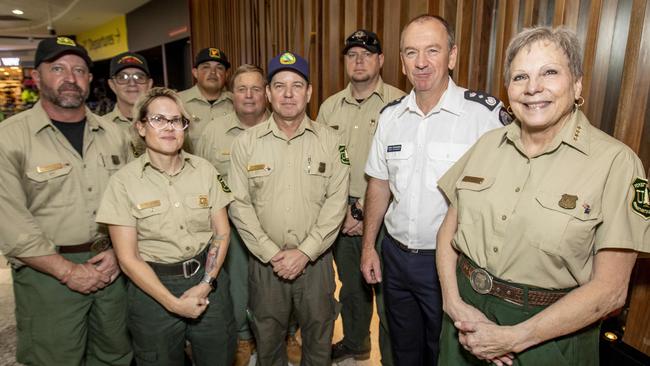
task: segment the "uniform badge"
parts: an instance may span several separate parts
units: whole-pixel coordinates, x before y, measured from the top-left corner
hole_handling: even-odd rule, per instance
[[[471,183],[480,184],[484,181],[484,178],[480,177],[470,176],[465,176],[462,178],[462,182],[467,182]]]
[[[223,155],[231,155],[231,154],[230,150],[224,150],[220,153]]]
[[[252,165],[248,165],[247,167],[247,171],[250,172],[265,169],[267,169],[267,165],[265,164],[254,164]]]
[[[347,150],[345,145],[339,145],[338,149],[340,154],[340,160],[342,164],[346,165],[350,165],[349,159],[348,157]]]
[[[206,195],[199,195],[198,199],[199,205],[199,206],[203,208],[207,208],[208,206],[208,196]]]
[[[120,163],[120,161],[119,156],[115,155],[111,155],[111,159],[113,164],[115,165],[119,165]]]
[[[64,166],[64,164],[60,163],[53,163],[55,164],[51,164],[42,166],[38,166],[36,167],[36,171],[39,173],[43,173],[57,170],[62,169]]]
[[[641,216],[646,220],[650,219],[650,193],[648,185],[648,180],[637,177],[632,184],[635,194],[632,203],[632,207],[633,211]]]
[[[227,193],[230,193],[231,191],[229,187],[224,180],[221,175],[217,175],[217,179],[218,181],[221,185],[223,191]]]
[[[161,205],[161,201],[159,200],[152,200],[154,201],[149,201],[138,204],[136,206],[137,209],[142,210],[150,208],[157,207]]]
[[[576,207],[576,203],[578,199],[578,197],[574,195],[567,194],[563,194],[559,202],[558,203],[561,208],[568,209],[573,209]]]
[[[488,96],[485,100],[488,105],[493,106],[497,104],[498,102],[494,97],[490,96]]]
[[[387,148],[387,152],[397,152],[401,151],[402,146],[401,144],[399,145],[389,145]]]
[[[326,164],[325,162],[321,162],[319,163],[318,172],[320,173],[324,173],[326,170]]]
[[[501,108],[499,111],[499,119],[503,126],[507,125],[511,123],[513,119],[512,115],[504,108]]]

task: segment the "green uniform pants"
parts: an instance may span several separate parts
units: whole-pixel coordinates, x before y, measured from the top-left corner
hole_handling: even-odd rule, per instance
[[[339,299],[341,303],[341,315],[343,327],[343,344],[347,347],[358,352],[370,349],[370,324],[372,316],[373,287],[376,297],[378,314],[380,322],[379,327],[379,342],[382,359],[382,365],[389,366],[393,364],[391,348],[387,321],[385,315],[382,288],[382,284],[372,286],[366,283],[360,270],[360,263],[362,247],[362,236],[348,236],[340,234],[334,244],[333,251],[338,275],[342,285],[339,294]],[[381,259],[381,241],[377,241],[376,249]],[[380,240],[384,236],[380,235]]]
[[[120,276],[109,286],[92,294],[86,295],[70,290],[53,277],[27,267],[12,271],[16,308],[17,336],[18,340],[16,356],[17,361],[26,365],[70,366],[81,365],[91,366],[98,365],[130,365],[132,357],[132,353],[126,326],[126,294],[124,277]],[[66,259],[81,264],[92,257],[91,253],[63,254]]]
[[[248,296],[248,261],[249,253],[235,227],[231,224],[231,231],[230,242],[226,259],[224,265],[224,269],[229,273],[230,283],[229,289],[233,304],[233,311],[236,323],[237,331],[237,336],[239,340],[249,340],[253,338],[249,325],[247,313]]]
[[[333,295],[335,287],[333,271],[332,255],[329,251],[314,262],[307,265],[302,275],[291,281],[281,279],[274,273],[271,265],[262,263],[252,256],[249,262],[249,289],[250,295],[249,304],[252,320],[252,328],[256,338],[258,355],[258,366],[287,366],[287,358],[285,346],[285,339],[292,311],[301,329],[302,341],[302,366],[319,366],[331,364],[331,345],[334,323],[338,313],[338,304]]]
[[[548,365],[559,366],[597,366],[599,362],[599,336],[600,324],[598,323],[566,336],[551,340],[515,355],[514,365],[521,366],[544,366]],[[464,301],[480,310],[491,320],[500,325],[514,325],[522,322],[542,311],[546,307],[538,306],[520,306],[490,295],[480,295],[473,290],[468,280],[458,267],[456,272],[460,294]],[[458,333],[449,316],[445,314],[443,320],[440,347],[439,365],[485,365],[486,361],[479,360],[463,348],[458,341]]]
[[[220,271],[217,287],[208,297],[210,303],[204,313],[197,319],[182,318],[165,310],[165,308],[130,281],[128,285],[128,328],[132,336],[137,366],[184,366],[184,352],[186,339],[191,343],[193,364],[198,366],[217,365],[232,365],[236,346],[236,333],[235,322],[232,312],[232,303],[229,293],[229,279],[226,271]],[[182,276],[161,276],[160,280],[172,294],[178,297],[201,280],[205,271],[201,270],[188,280]]]

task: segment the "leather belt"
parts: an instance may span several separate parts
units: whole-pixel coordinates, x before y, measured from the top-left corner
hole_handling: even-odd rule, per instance
[[[94,241],[81,244],[77,245],[65,246],[58,246],[58,253],[63,254],[72,254],[90,252],[97,254],[106,250],[111,247],[111,243],[110,238],[106,237],[102,237]]]
[[[524,306],[526,303],[531,306],[548,306],[557,301],[571,290],[536,290],[524,285],[518,285],[501,280],[493,276],[488,272],[472,263],[464,254],[459,257],[459,264],[461,271],[468,279],[474,291],[480,294],[488,294],[497,297],[514,304]],[[526,295],[525,288],[528,287]]]
[[[389,234],[385,234],[392,240],[392,242],[396,244],[397,247],[403,251],[414,254],[431,255],[435,255],[435,249],[416,249],[410,248],[404,244],[397,240]]]
[[[196,256],[183,262],[171,263],[165,263],[147,262],[156,274],[160,276],[182,276],[185,278],[190,278],[196,274],[205,262],[207,255],[207,251],[208,245],[207,247]]]

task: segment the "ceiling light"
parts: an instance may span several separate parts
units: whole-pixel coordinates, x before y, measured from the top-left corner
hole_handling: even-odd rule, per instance
[[[12,12],[13,14],[18,15],[22,15],[25,13],[22,10],[18,9],[13,9]]]

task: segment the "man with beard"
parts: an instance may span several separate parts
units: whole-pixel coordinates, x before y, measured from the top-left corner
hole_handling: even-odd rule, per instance
[[[130,132],[132,124],[132,110],[135,103],[138,98],[152,87],[153,81],[150,76],[147,60],[141,54],[129,52],[124,52],[112,58],[110,64],[110,78],[108,81],[109,86],[116,96],[117,101],[114,109],[103,117]]]
[[[342,305],[341,314],[343,326],[343,339],[332,346],[332,361],[337,362],[353,357],[357,360],[369,359],[370,355],[370,334],[369,329],[372,316],[373,286],[366,283],[360,271],[361,239],[363,232],[363,200],[367,184],[364,169],[380,111],[386,104],[404,95],[402,91],[383,82],[380,73],[384,60],[380,42],[375,33],[361,29],[354,32],[346,40],[343,52],[347,76],[350,81],[347,88],[330,97],[321,105],[317,120],[324,123],[338,131],[343,136],[348,149],[351,170],[350,193],[346,218],[333,248],[339,278],[342,284],[339,296]],[[383,365],[392,365],[392,357],[381,291],[381,283],[374,287],[377,292],[377,307],[380,319],[379,338]],[[378,240],[378,252],[380,244]]]
[[[0,125],[0,221],[0,251],[11,261],[15,297],[18,345],[16,359],[25,365],[130,365],[132,354],[126,328],[126,301],[125,284],[108,238],[106,227],[95,223],[95,214],[109,177],[126,163],[128,147],[123,135],[118,127],[91,113],[84,104],[89,92],[91,60],[85,50],[69,38],[58,37],[42,40],[37,47],[32,75],[41,93],[41,100],[31,109],[10,118]]]
[[[231,66],[225,53],[221,49],[211,47],[203,49],[197,53],[192,71],[193,76],[198,82],[191,88],[178,93],[182,100],[187,111],[191,116],[191,121],[189,129],[189,135],[192,145],[196,144],[204,128],[212,119],[226,115],[233,111],[232,99],[232,94],[225,88],[228,76],[228,71]]]

